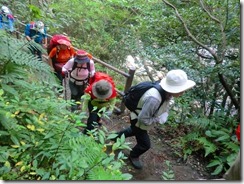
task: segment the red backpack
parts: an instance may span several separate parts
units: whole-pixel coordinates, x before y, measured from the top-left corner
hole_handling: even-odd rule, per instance
[[[67,36],[60,34],[55,34],[57,35],[53,35],[52,39],[50,41],[49,45],[47,49],[48,55],[50,53],[52,49],[58,45],[57,41],[60,39],[63,39],[68,41],[71,42],[69,38]]]
[[[98,81],[102,79],[104,79],[108,81],[112,84],[113,87],[115,87],[114,80],[113,82],[112,76],[111,78],[108,74],[101,72],[95,72],[94,76],[90,78],[89,84],[91,84]]]

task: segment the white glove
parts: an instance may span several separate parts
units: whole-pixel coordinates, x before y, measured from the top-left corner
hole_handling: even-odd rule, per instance
[[[159,124],[164,124],[167,120],[168,116],[168,112],[165,112],[158,117],[159,119]]]
[[[109,111],[105,112],[105,115],[109,117],[112,115],[112,111]]]

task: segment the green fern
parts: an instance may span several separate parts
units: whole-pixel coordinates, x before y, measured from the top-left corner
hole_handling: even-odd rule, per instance
[[[226,122],[227,120],[223,118],[223,113],[217,113],[213,118],[209,119],[205,117],[201,117],[192,119],[191,123],[195,125],[190,127],[191,132],[187,134],[180,138],[180,142],[177,145],[182,148],[183,157],[185,161],[188,156],[196,152],[204,150],[204,156],[211,160],[209,163],[208,167],[212,169],[212,173],[210,174],[216,175],[220,175],[227,170],[228,166],[234,158],[234,156],[239,150],[239,146],[235,138],[234,140],[235,135],[233,135],[234,131],[230,126],[226,127]],[[230,119],[229,121],[234,124]]]
[[[24,41],[15,39],[16,38],[8,37],[4,32],[0,31],[0,66],[3,70],[0,70],[0,79],[2,83],[6,83],[13,82],[19,79],[38,80],[41,82],[46,82],[47,80],[51,83],[57,83],[55,77],[51,72],[51,70],[48,64],[44,62],[42,62],[28,50],[28,45],[36,45],[40,48],[39,44]]]
[[[201,137],[197,139],[198,142],[203,145],[203,147],[205,151],[205,155],[204,155],[205,157],[209,155],[210,153],[214,153],[217,149],[216,145],[215,145],[208,140],[204,137]]]

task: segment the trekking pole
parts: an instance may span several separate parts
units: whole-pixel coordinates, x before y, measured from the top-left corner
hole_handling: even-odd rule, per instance
[[[65,78],[64,76],[63,80],[64,94],[64,98],[67,102],[67,85],[66,81],[68,77],[66,76],[69,74],[65,74]]]

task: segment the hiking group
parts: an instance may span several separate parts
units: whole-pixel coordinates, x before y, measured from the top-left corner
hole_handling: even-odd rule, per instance
[[[102,113],[110,117],[115,107],[117,95],[115,84],[111,76],[105,73],[96,71],[92,55],[83,50],[75,50],[71,43],[70,39],[66,36],[57,34],[52,37],[48,46],[46,46],[48,54],[48,63],[62,84],[62,80],[68,78],[71,95],[71,99],[73,103],[71,107],[72,112],[79,110],[79,106],[82,97],[84,94],[84,99],[81,110],[84,111],[88,111],[89,115],[87,121],[87,125],[82,132],[87,135],[91,134],[98,127],[102,125],[100,121]],[[167,73],[166,78],[163,79],[154,83],[150,82],[144,82],[132,87],[124,96],[123,102],[130,111],[130,122],[131,126],[124,130],[117,132],[118,136],[111,141],[114,141],[123,135],[126,137],[135,136],[137,143],[129,154],[129,159],[134,167],[140,170],[143,166],[139,158],[145,152],[150,149],[151,145],[148,130],[156,123],[162,124],[166,122],[168,117],[169,105],[171,98],[180,96],[187,90],[191,88],[195,85],[194,81],[188,80],[187,75],[183,70],[172,70]],[[43,22],[38,21],[31,28],[30,24],[25,27],[31,30],[33,28],[40,38],[36,42],[46,45],[46,34]],[[31,38],[34,36],[31,35],[27,37]]]
[[[71,111],[75,113],[79,108],[81,97],[84,96],[84,100],[81,107],[81,111],[88,111],[89,115],[87,121],[87,125],[82,132],[86,135],[91,134],[97,127],[101,126],[101,113],[110,117],[113,113],[118,95],[116,91],[116,86],[111,76],[103,72],[96,71],[92,55],[84,50],[79,50],[75,51],[70,39],[66,36],[61,34],[54,35],[48,45],[47,36],[47,31],[42,21],[33,21],[25,26],[25,35],[27,40],[39,44],[42,48],[47,49],[48,57],[48,63],[62,85],[64,79],[68,78],[72,102]],[[150,138],[148,132],[156,123],[161,124],[166,123],[169,115],[170,106],[170,102],[173,98],[177,98],[196,85],[194,81],[188,79],[187,75],[182,69],[173,69],[168,72],[164,78],[156,82],[142,82],[137,85],[131,87],[122,97],[122,101],[130,111],[130,127],[117,132],[117,137],[110,140],[115,141],[123,135],[127,137],[135,136],[136,140],[136,144],[130,152],[129,159],[132,165],[137,169],[141,169],[144,167],[139,157],[151,148]],[[29,49],[34,54],[38,56],[42,60],[42,51],[37,47],[30,45]],[[10,14],[10,10],[2,6],[2,12]],[[0,20],[4,20],[1,12]],[[4,27],[2,21],[0,26]],[[238,164],[240,165],[240,161],[237,161]]]

